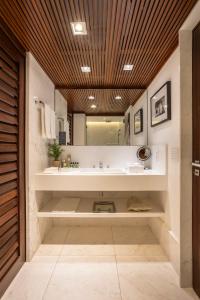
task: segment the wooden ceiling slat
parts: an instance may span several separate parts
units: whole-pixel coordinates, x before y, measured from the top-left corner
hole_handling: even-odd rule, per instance
[[[6,15],[2,14],[2,18],[3,16],[5,18],[5,22],[9,22],[11,29],[15,33],[17,37],[21,42],[23,46],[27,49],[31,48],[34,55],[36,58],[38,55],[38,50],[40,53],[41,65],[44,66],[44,62],[48,62],[46,63],[50,65],[47,72],[49,76],[52,80],[54,80],[54,76],[51,69],[52,64],[51,63],[45,55],[45,49],[41,50],[38,39],[34,39],[34,35],[31,35],[29,31],[28,33],[28,28],[31,28],[22,17],[23,16],[19,15],[17,10],[13,10],[11,9],[9,17],[6,13]],[[24,24],[28,25],[26,26],[22,27],[24,28],[19,27],[19,22],[17,22],[16,16],[20,21],[20,23]],[[7,2],[8,6],[10,2]],[[14,1],[13,3],[13,9],[14,7]],[[9,10],[9,6],[6,9]],[[1,11],[1,7],[0,5],[0,9]]]
[[[176,37],[176,45],[178,45],[178,38],[176,33],[178,28],[180,28],[180,20],[177,18],[176,18],[174,23],[172,23],[167,27],[168,26],[163,27],[166,29],[163,34],[164,35],[160,35],[159,45],[160,44],[164,43],[167,45],[171,44],[167,48],[166,46],[166,51],[170,51],[168,50],[173,43],[174,34]],[[154,67],[154,63],[156,58],[159,58],[161,62],[166,56],[167,55],[163,55],[163,53],[162,49],[159,49],[157,48],[152,55],[151,59],[147,62],[153,67]],[[176,13],[178,16],[180,13],[180,12],[185,14],[186,11],[187,13],[187,8],[185,5],[181,10],[180,6],[179,9]],[[144,74],[147,76],[149,75],[145,73],[145,65],[144,66],[142,70],[142,74]],[[155,68],[159,68],[158,64]],[[145,60],[144,59],[144,64],[145,64]],[[151,71],[152,73],[152,69],[153,69],[152,67]],[[175,12],[175,10],[174,9],[174,14]]]
[[[54,53],[54,47],[58,47],[57,46],[54,42],[53,44],[54,39],[51,38],[53,37],[49,35],[49,31],[47,30],[48,26],[44,21],[44,20],[41,15],[41,13],[38,9],[36,3],[38,2],[20,0],[21,4],[21,9],[25,8],[24,9],[24,13],[27,14],[27,19],[31,21],[29,21],[29,26],[31,26],[31,24],[34,24],[34,29],[43,41],[46,45],[45,51],[50,53],[46,55],[51,55],[52,58],[53,56],[53,60],[51,61],[52,65],[55,60],[55,67],[56,69],[60,68],[60,75],[64,77],[64,76],[62,72],[62,68],[58,65],[59,63],[58,56],[59,58],[59,53]]]
[[[133,44],[135,40],[136,42],[136,43],[142,40],[145,35],[145,33],[143,33],[142,28],[145,28],[147,32],[149,27],[150,29],[150,25],[153,18],[155,18],[155,13],[156,9],[160,9],[161,8],[157,5],[161,2],[158,0],[158,2],[154,1],[153,9],[151,5],[148,5],[147,7],[148,1],[144,2],[146,3],[146,8],[144,16],[144,21],[142,17],[141,20],[142,22],[141,27],[141,31],[136,31],[139,33],[134,37],[132,32],[130,29],[125,46],[125,55],[121,56],[122,59],[123,57],[123,61],[120,61],[120,64],[131,63],[134,65],[134,69],[133,71],[137,76],[137,71],[135,70],[135,63],[136,63],[134,58],[130,51],[127,50],[132,49],[141,49],[142,47],[135,45],[137,44]],[[132,78],[132,77],[129,72],[125,73],[120,72],[122,73],[120,74],[124,74],[124,78],[123,82],[130,82]],[[136,53],[140,58],[141,56],[141,51]],[[116,77],[116,81],[119,82],[119,75],[117,79]],[[138,38],[138,34],[140,34],[141,38]],[[150,4],[152,4],[152,1],[150,1]],[[147,20],[149,22],[146,24]]]
[[[146,31],[141,38],[137,40],[135,38],[131,43],[131,47],[133,48],[140,49],[144,47],[145,44],[145,49],[152,49],[150,53],[145,51],[139,55],[138,56],[135,52],[131,55],[130,60],[133,61],[134,65],[135,66],[134,71],[136,75],[134,80],[139,80],[137,79],[138,73],[138,69],[141,68],[141,65],[144,64],[144,60],[148,62],[149,57],[153,54],[155,47],[157,47],[157,44],[153,44],[153,40],[158,37],[158,32],[163,30],[162,23],[168,13],[168,10],[170,7],[173,9],[173,4],[175,4],[175,1],[170,0],[173,2],[172,7],[170,1],[165,1],[163,4],[162,1],[159,2],[159,6],[156,7],[157,13],[153,14],[151,14],[152,19],[150,20],[151,22],[148,27],[147,25],[146,27]],[[131,82],[128,83],[131,84]]]
[[[198,0],[191,0],[105,0],[36,0],[32,1],[20,0],[1,0],[0,15],[3,20],[19,39],[26,50],[30,50],[56,86],[68,88],[62,91],[72,109],[92,113],[91,104],[88,100],[88,92],[95,94],[98,106],[96,111],[107,113],[120,113],[127,109],[128,105],[135,102],[154,77],[178,44],[178,32],[185,19]],[[85,21],[88,34],[84,36],[73,36],[70,21]],[[14,88],[15,72],[12,69],[4,72],[11,77],[10,86]],[[89,74],[81,73],[81,65],[89,65],[93,71]],[[133,72],[123,72],[123,64],[134,64]],[[117,92],[123,93],[123,98],[117,102],[113,100]],[[131,93],[126,89],[131,88]],[[86,87],[86,91],[81,90]],[[88,88],[93,88],[90,92]],[[116,89],[115,93],[112,89]],[[8,90],[6,90],[8,98]]]

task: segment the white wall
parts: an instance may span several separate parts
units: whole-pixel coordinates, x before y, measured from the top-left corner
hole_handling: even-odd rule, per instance
[[[129,111],[130,113],[130,144],[133,145],[146,145],[147,143],[147,92],[146,90],[134,105],[129,107],[125,114],[127,114]],[[134,116],[137,111],[142,108],[143,110],[143,132],[136,134],[134,132]]]
[[[148,134],[149,144],[159,144],[166,143],[168,146],[168,193],[166,201],[169,203],[166,203],[167,216],[166,220],[169,227],[178,240],[180,239],[180,50],[178,47],[157,75],[148,88],[149,120],[149,125]],[[166,81],[171,81],[171,109],[172,115],[171,120],[154,127],[150,127],[150,99],[155,93]]]
[[[139,147],[137,146],[67,146],[62,148],[64,149],[62,154],[62,158],[66,159],[67,155],[71,154],[72,161],[76,161],[79,162],[80,166],[84,168],[91,167],[98,167],[100,161],[104,163],[104,167],[123,168],[127,167],[127,163],[138,162],[137,156],[136,154]],[[166,163],[165,159],[166,155],[166,145],[151,145],[152,153],[152,158],[144,162],[144,166],[153,167],[153,169],[162,174],[166,174]]]
[[[35,173],[42,170],[48,166],[48,162],[47,147],[48,141],[41,138],[40,113],[40,109],[37,103],[36,105],[33,97],[37,97],[48,104],[54,110],[54,85],[45,73],[32,55],[31,53],[27,53],[26,62],[26,129],[26,165],[27,171],[26,175],[27,195],[27,260],[31,259],[32,256],[43,238],[44,232],[51,224],[46,220],[39,222],[36,215],[37,211],[37,206],[43,199],[43,193],[36,193],[32,188]]]

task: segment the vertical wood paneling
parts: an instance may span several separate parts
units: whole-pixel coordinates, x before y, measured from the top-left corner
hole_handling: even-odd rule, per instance
[[[24,138],[24,79],[24,57],[2,30],[2,23],[0,20],[0,296],[25,260],[25,204],[24,191],[25,187],[24,178],[24,147],[25,143]],[[12,42],[16,42],[15,37]]]

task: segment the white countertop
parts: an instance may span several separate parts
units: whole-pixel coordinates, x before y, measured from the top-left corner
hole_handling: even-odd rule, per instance
[[[34,190],[65,191],[137,191],[161,191],[167,189],[167,176],[155,170],[145,170],[140,173],[127,173],[122,169],[113,169],[115,168],[100,170],[102,169],[95,169],[97,170],[91,168],[66,170],[58,170],[58,168],[49,168],[42,172],[35,174]]]

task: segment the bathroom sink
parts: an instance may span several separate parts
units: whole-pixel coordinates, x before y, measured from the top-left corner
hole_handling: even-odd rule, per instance
[[[79,169],[77,168],[59,168],[59,169],[56,167],[49,167],[51,168],[46,168],[44,172],[46,174],[54,174],[59,172],[60,173],[72,173],[79,172]]]
[[[126,172],[122,169],[116,168],[80,168],[80,172],[82,173],[89,174],[123,174]]]
[[[65,173],[70,174],[91,174],[123,174],[127,173],[122,169],[118,168],[63,168],[59,169],[54,167],[49,168],[45,169],[44,173],[47,174]]]

